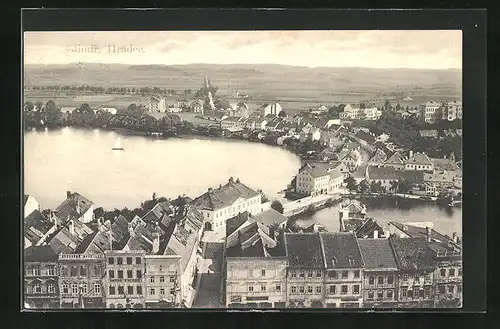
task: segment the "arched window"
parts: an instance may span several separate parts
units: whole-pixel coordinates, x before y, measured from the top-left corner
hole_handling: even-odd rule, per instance
[[[123,309],[124,308],[122,304],[117,304],[117,308],[119,309]]]
[[[114,309],[115,307],[115,305],[114,304],[110,304],[109,307],[110,309]]]

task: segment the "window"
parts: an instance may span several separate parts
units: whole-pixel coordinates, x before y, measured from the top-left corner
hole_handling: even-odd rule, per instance
[[[255,291],[254,290],[253,288],[255,288],[251,285],[248,286],[248,291],[251,292]]]
[[[49,283],[48,286],[48,293],[55,293],[55,285],[53,283]]]
[[[169,291],[170,295],[174,295],[175,293],[175,289],[173,288],[172,287]]]
[[[348,286],[346,285],[342,285],[341,288],[341,293],[342,295],[347,294],[348,288]]]
[[[98,265],[94,265],[94,275],[100,277],[101,275],[101,267]]]
[[[47,267],[47,274],[51,276],[55,275],[55,267],[52,265],[51,265]]]
[[[402,289],[402,297],[407,297],[408,295],[407,289]]]
[[[360,272],[361,271],[358,270],[354,271],[354,278],[360,278]]]
[[[440,271],[440,275],[441,277],[445,277],[446,275],[446,269],[441,269]]]
[[[155,277],[150,277],[150,281],[151,283],[155,283]]]
[[[392,299],[393,297],[393,291],[392,290],[388,290],[386,294],[387,296],[387,298]]]
[[[160,295],[165,295],[165,290],[166,289],[162,288],[160,290]]]
[[[64,294],[68,294],[69,292],[69,285],[66,283],[62,285],[62,293]]]
[[[124,287],[122,286],[118,286],[118,294],[120,295],[124,295]]]
[[[300,271],[299,277],[302,279],[306,278],[305,277],[305,272],[304,271]]]
[[[416,282],[418,284],[420,280],[420,276],[418,273],[414,275],[414,279]]]
[[[164,271],[163,266],[164,265],[159,265],[159,271],[162,272]]]
[[[136,264],[141,264],[141,257],[136,257]]]
[[[70,275],[71,276],[78,276],[78,270],[76,266],[71,266]]]
[[[36,283],[33,287],[33,293],[41,293],[41,285],[37,283],[37,285]]]
[[[173,283],[176,281],[176,277],[174,276],[170,276],[169,280],[172,284]]]
[[[426,273],[425,276],[425,281],[431,281],[431,277],[432,273],[430,272],[428,273]]]
[[[94,293],[99,294],[101,293],[101,285],[96,283],[95,285],[94,283]]]
[[[358,285],[354,285],[353,288],[353,294],[359,294],[360,290],[360,286]]]
[[[337,279],[338,278],[337,273],[336,271],[330,271],[332,272],[328,272],[330,273],[328,274],[330,278],[335,279]]]
[[[322,276],[322,275],[321,271],[317,271],[316,273],[316,277],[319,278],[323,277]]]
[[[454,285],[449,285],[448,288],[448,293],[449,293],[453,294],[454,292]]]
[[[280,292],[281,290],[281,285],[280,284],[276,284],[275,289],[275,291]]]
[[[321,286],[316,286],[316,292],[317,294],[321,294],[322,288],[321,290]]]
[[[248,277],[253,277],[253,271],[252,270],[248,270]]]
[[[330,294],[336,294],[336,285],[331,285],[330,284],[329,289]]]
[[[80,289],[81,294],[87,294],[87,284],[81,284]]]
[[[458,271],[458,276],[462,276],[462,268],[459,268]]]
[[[379,290],[378,292],[377,290],[377,299],[383,299],[383,290]]]
[[[165,277],[161,276],[159,279],[161,284],[162,283],[165,282]]]
[[[261,291],[266,291],[266,285],[265,284],[261,284]]]
[[[122,265],[123,263],[123,258],[119,257],[117,257],[117,263],[118,265]]]
[[[438,286],[438,293],[440,294],[444,294],[445,292],[445,286]]]
[[[114,286],[110,286],[109,289],[109,294],[111,295],[115,295],[115,287]]]
[[[430,287],[426,287],[425,286],[424,291],[425,296],[429,296],[430,294]]]
[[[348,278],[348,271],[342,271],[342,279],[344,279]]]
[[[407,282],[408,278],[408,275],[407,274],[403,274],[402,276],[402,280],[403,282]]]
[[[132,295],[133,293],[133,286],[127,286],[127,293],[128,295]]]
[[[449,277],[454,277],[455,275],[455,269],[449,269]]]
[[[133,276],[133,271],[131,270],[127,270],[127,278],[132,278]]]
[[[266,271],[267,270],[263,269],[261,271],[261,276],[266,276]]]
[[[309,271],[308,274],[308,278],[312,278],[313,276],[313,271]]]
[[[409,298],[413,298],[413,290],[408,290],[408,295],[407,293],[408,297]]]
[[[68,276],[68,270],[66,266],[62,266],[61,268],[62,276]]]
[[[295,294],[297,291],[296,286],[291,286],[291,293]]]
[[[383,285],[384,283],[384,277],[382,276],[378,276],[378,283],[379,285]]]
[[[140,270],[136,270],[136,276],[138,279],[142,278],[142,271]]]
[[[130,265],[132,264],[132,257],[127,257],[126,260],[127,264]]]
[[[123,270],[119,270],[117,271],[118,277],[119,278],[123,278]]]
[[[108,264],[110,265],[114,265],[114,258],[112,257],[108,257]]]
[[[142,286],[137,286],[136,289],[137,295],[142,295]]]
[[[394,277],[391,275],[392,276],[388,276],[387,279],[387,284],[392,285],[394,281]]]
[[[305,287],[304,286],[300,286],[299,288],[299,292],[302,294],[305,293]]]
[[[307,288],[307,292],[308,294],[312,294],[313,292],[313,287],[312,286],[308,286]]]
[[[152,288],[150,290],[150,295],[155,295],[155,290],[156,289]]]
[[[374,276],[369,276],[369,284],[372,285],[374,284]]]
[[[374,298],[374,292],[373,291],[369,291],[368,294],[368,298],[369,300],[373,300]]]

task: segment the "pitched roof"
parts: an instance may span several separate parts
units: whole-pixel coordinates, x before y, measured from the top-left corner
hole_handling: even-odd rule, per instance
[[[161,221],[163,217],[169,214],[170,213],[170,209],[169,208],[170,204],[168,201],[166,201],[157,203],[150,211],[149,211],[142,217],[143,221],[147,223],[157,223]]]
[[[376,230],[379,234],[383,234],[384,232],[383,228],[375,219],[371,218],[366,218],[368,219],[365,219],[361,226],[357,227],[354,232],[358,238],[373,237]]]
[[[78,246],[79,242],[75,235],[74,237],[66,227],[61,227],[52,237],[48,239],[48,244],[53,250],[56,254],[65,253],[72,253]]]
[[[384,151],[379,148],[377,148],[369,160],[368,163],[383,163],[387,160],[387,156]]]
[[[123,242],[124,239],[128,239],[129,232],[128,227],[129,222],[127,220],[124,216],[120,215],[115,219],[115,220],[111,226],[111,232],[113,240],[119,244]]]
[[[28,201],[29,195],[24,195],[24,200],[23,205],[26,205],[27,201]]]
[[[342,205],[341,210],[346,210],[350,213],[366,213],[366,207],[359,201],[355,199],[351,199],[348,204]]]
[[[202,228],[203,222],[203,214],[201,213],[195,208],[189,205],[188,204],[185,208],[184,206],[184,212],[182,216],[178,221],[178,225],[182,226],[186,228],[191,228],[197,231]]]
[[[227,122],[237,122],[241,121],[242,117],[236,116],[229,116],[222,120],[222,121]]]
[[[323,256],[323,252],[321,247],[319,235],[316,233],[285,233],[284,237],[285,243],[285,249],[290,268],[324,268]]]
[[[237,215],[231,218],[229,218],[226,222],[226,237],[230,236],[235,231],[248,220],[249,216],[249,214],[246,210],[245,212],[237,214]]]
[[[365,265],[365,269],[397,269],[397,264],[391,247],[388,239],[358,239],[359,246]]]
[[[234,180],[231,180],[220,188],[215,189],[211,189],[195,199],[190,204],[199,209],[210,210],[217,210],[231,205],[240,198],[247,199],[258,196],[260,194],[242,183]]]
[[[319,233],[320,239],[324,252],[324,259],[326,268],[359,268],[364,266],[362,256],[357,241],[356,236],[352,233],[324,232],[326,233]]]
[[[30,246],[24,250],[24,261],[27,262],[44,262],[57,261],[58,257],[56,253],[54,251],[50,246]]]
[[[287,217],[272,208],[269,209],[257,215],[252,217],[252,220],[268,226],[275,224],[280,224],[286,221]]]
[[[67,197],[56,209],[57,216],[62,220],[65,221],[78,218],[86,212],[93,204],[92,202],[75,191],[74,193],[70,193]]]
[[[328,175],[329,175],[329,170],[332,166],[328,163],[306,163],[299,169],[299,173],[306,172],[308,172],[311,176],[315,178],[322,177]]]
[[[226,255],[229,257],[270,257],[277,254],[269,251],[277,247],[277,243],[270,235],[269,229],[268,227],[251,219],[241,225],[231,235],[226,237]]]
[[[367,170],[368,176],[369,179],[380,180],[397,180],[400,176],[400,171],[397,170],[392,167],[384,167],[368,166]]]
[[[434,169],[442,171],[442,170],[451,171],[458,171],[460,170],[458,166],[455,162],[448,158],[448,159],[435,158],[431,158],[432,163],[434,164]]]
[[[49,221],[37,210],[35,210],[24,219],[24,236],[32,243],[36,243],[55,225]]]
[[[365,141],[369,144],[371,144],[375,142],[376,141],[375,137],[374,137],[370,134],[362,130],[360,130],[354,135],[358,138]]]
[[[433,257],[432,252],[427,243],[425,238],[421,237],[398,238],[397,236],[393,235],[389,238],[399,270],[413,272],[418,271],[433,270]]]
[[[454,245],[456,249],[457,248],[462,248],[458,244],[454,243],[453,239],[446,235],[441,234],[433,229],[430,229],[431,237],[431,241],[428,245],[434,252],[441,251],[448,251],[454,249],[450,244]],[[400,230],[405,232],[409,237],[427,239],[427,230],[425,227],[421,227],[413,225],[404,224],[396,222],[390,222],[390,224],[394,226]]]
[[[385,164],[392,164],[403,165],[405,164],[403,156],[398,152],[396,152],[385,161]]]
[[[165,255],[176,255],[181,256],[180,262],[181,270],[183,273],[186,268],[193,253],[193,249],[195,248],[197,238],[196,234],[190,234],[183,228],[177,225],[176,228],[171,236],[167,245],[164,252]]]
[[[429,157],[424,153],[422,153],[416,152],[418,153],[414,153],[407,161],[406,159],[406,164],[426,165],[428,165],[432,166],[433,164]]]

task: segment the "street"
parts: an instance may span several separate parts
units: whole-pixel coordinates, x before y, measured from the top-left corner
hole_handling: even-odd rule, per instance
[[[211,242],[207,242],[203,251],[203,255],[198,264],[199,281],[199,286],[195,300],[193,304],[193,308],[220,308],[224,306],[221,303],[221,284],[222,276],[221,272],[222,264],[223,243]]]

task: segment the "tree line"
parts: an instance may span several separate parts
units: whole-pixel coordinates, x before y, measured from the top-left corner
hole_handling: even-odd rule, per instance
[[[49,91],[72,92],[102,94],[110,93],[111,94],[115,93],[122,94],[139,94],[144,95],[157,94],[167,96],[183,96],[187,97],[195,94],[196,93],[191,89],[177,90],[158,87],[109,87],[85,85],[76,86],[66,85],[46,85],[36,86],[27,86],[26,90],[43,91]],[[197,91],[196,94],[200,94]]]

